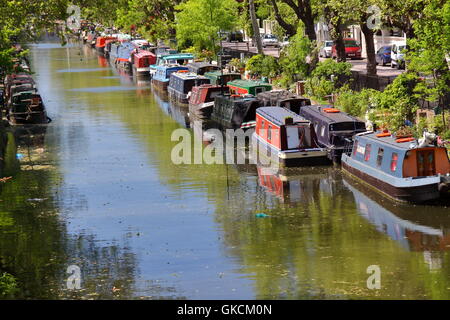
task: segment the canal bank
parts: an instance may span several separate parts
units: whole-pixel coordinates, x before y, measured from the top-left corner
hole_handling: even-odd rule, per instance
[[[20,159],[21,169],[13,180],[4,185],[0,198],[0,228],[0,260],[17,276],[20,287],[19,298],[113,298],[134,299],[177,298],[202,299],[407,298],[425,298],[444,299],[450,297],[448,230],[450,226],[444,217],[450,209],[442,207],[405,206],[399,213],[382,198],[369,199],[355,192],[360,186],[349,188],[338,170],[328,167],[312,170],[307,168],[287,177],[260,174],[256,167],[213,165],[174,165],[169,157],[175,143],[170,140],[173,131],[184,126],[177,119],[186,112],[154,93],[147,82],[136,83],[133,79],[120,74],[90,48],[76,44],[63,49],[57,43],[40,43],[32,46],[30,55],[36,82],[53,122],[48,125],[41,144],[25,148],[42,156],[33,158],[32,166]],[[367,267],[379,264],[382,274],[381,290],[367,290]],[[72,264],[81,269],[81,290],[71,291],[66,287],[67,269]],[[402,219],[374,223],[386,211]],[[416,216],[428,213],[428,220],[418,220]],[[429,241],[443,243],[438,246],[428,246]],[[423,227],[418,229],[401,220]]]

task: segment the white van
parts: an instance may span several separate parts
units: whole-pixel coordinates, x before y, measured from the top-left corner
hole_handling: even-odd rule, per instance
[[[404,51],[407,47],[406,46],[406,41],[400,41],[392,44],[391,53],[391,68],[397,67],[397,69],[405,68]]]

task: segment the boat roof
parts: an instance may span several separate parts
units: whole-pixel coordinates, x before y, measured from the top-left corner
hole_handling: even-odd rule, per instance
[[[293,118],[293,123],[309,123],[311,122],[297,114],[287,109],[280,107],[261,107],[256,110],[257,114],[261,115],[261,116],[277,125],[285,125],[285,117],[289,117]]]
[[[396,137],[392,132],[390,136],[384,137],[378,137],[377,135],[383,132],[379,131],[377,132],[369,132],[357,134],[356,137],[363,140],[370,140],[374,141],[378,144],[382,144],[392,146],[390,147],[404,150],[408,150],[412,149],[411,146],[412,142],[417,144],[417,139],[413,140],[414,141],[400,142],[396,142],[397,138]]]
[[[192,72],[173,72],[171,76],[177,77],[182,79],[185,80],[190,80],[203,79],[207,80],[209,79],[205,77]],[[187,68],[186,66],[185,68]],[[183,70],[185,70],[184,68]]]
[[[329,123],[346,122],[364,122],[357,118],[350,115],[346,113],[341,111],[337,112],[326,112],[325,109],[329,108],[336,109],[330,105],[310,105],[308,106],[303,106],[301,109],[301,113],[310,115],[315,118],[317,118]]]
[[[193,72],[194,72],[199,69],[207,67],[212,67],[218,69],[219,69],[219,67],[210,63],[206,62],[192,62],[188,64],[187,65],[191,71],[192,68]]]
[[[160,65],[156,66],[156,69],[163,70],[188,70],[188,68],[184,66],[181,66],[172,64],[170,65]]]
[[[310,100],[306,98],[292,93],[287,90],[271,90],[273,91],[269,91],[258,93],[256,97],[260,100],[267,100],[271,101],[278,100]]]
[[[171,54],[163,56],[162,59],[167,60],[187,60],[192,59],[194,58],[193,54],[187,53],[180,53],[176,54]]]
[[[254,87],[259,86],[272,87],[270,84],[265,82],[248,80],[236,79],[236,80],[229,81],[227,85],[229,86],[246,87]]]
[[[149,51],[143,50],[139,50],[138,52],[133,55],[137,58],[141,58],[147,56],[155,56],[155,54]]]
[[[205,73],[205,75],[212,76],[222,76],[222,71],[218,70],[214,71],[210,71]],[[224,77],[226,75],[235,75],[240,77],[241,75],[240,73],[224,72],[223,73]]]

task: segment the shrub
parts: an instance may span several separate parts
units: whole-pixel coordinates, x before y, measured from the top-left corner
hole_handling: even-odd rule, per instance
[[[0,298],[11,298],[17,290],[17,286],[16,279],[10,274],[5,272],[2,274],[0,274]]]
[[[360,117],[364,116],[371,106],[374,106],[376,98],[379,93],[380,92],[372,89],[364,89],[359,92],[356,92],[349,89],[348,85],[344,85],[338,92],[335,104],[341,109],[345,112],[350,114],[354,116]]]

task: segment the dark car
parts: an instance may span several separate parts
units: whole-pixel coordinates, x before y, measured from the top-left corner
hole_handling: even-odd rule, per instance
[[[376,53],[376,63],[381,65],[384,66],[389,63],[391,63],[391,46],[382,46]]]

